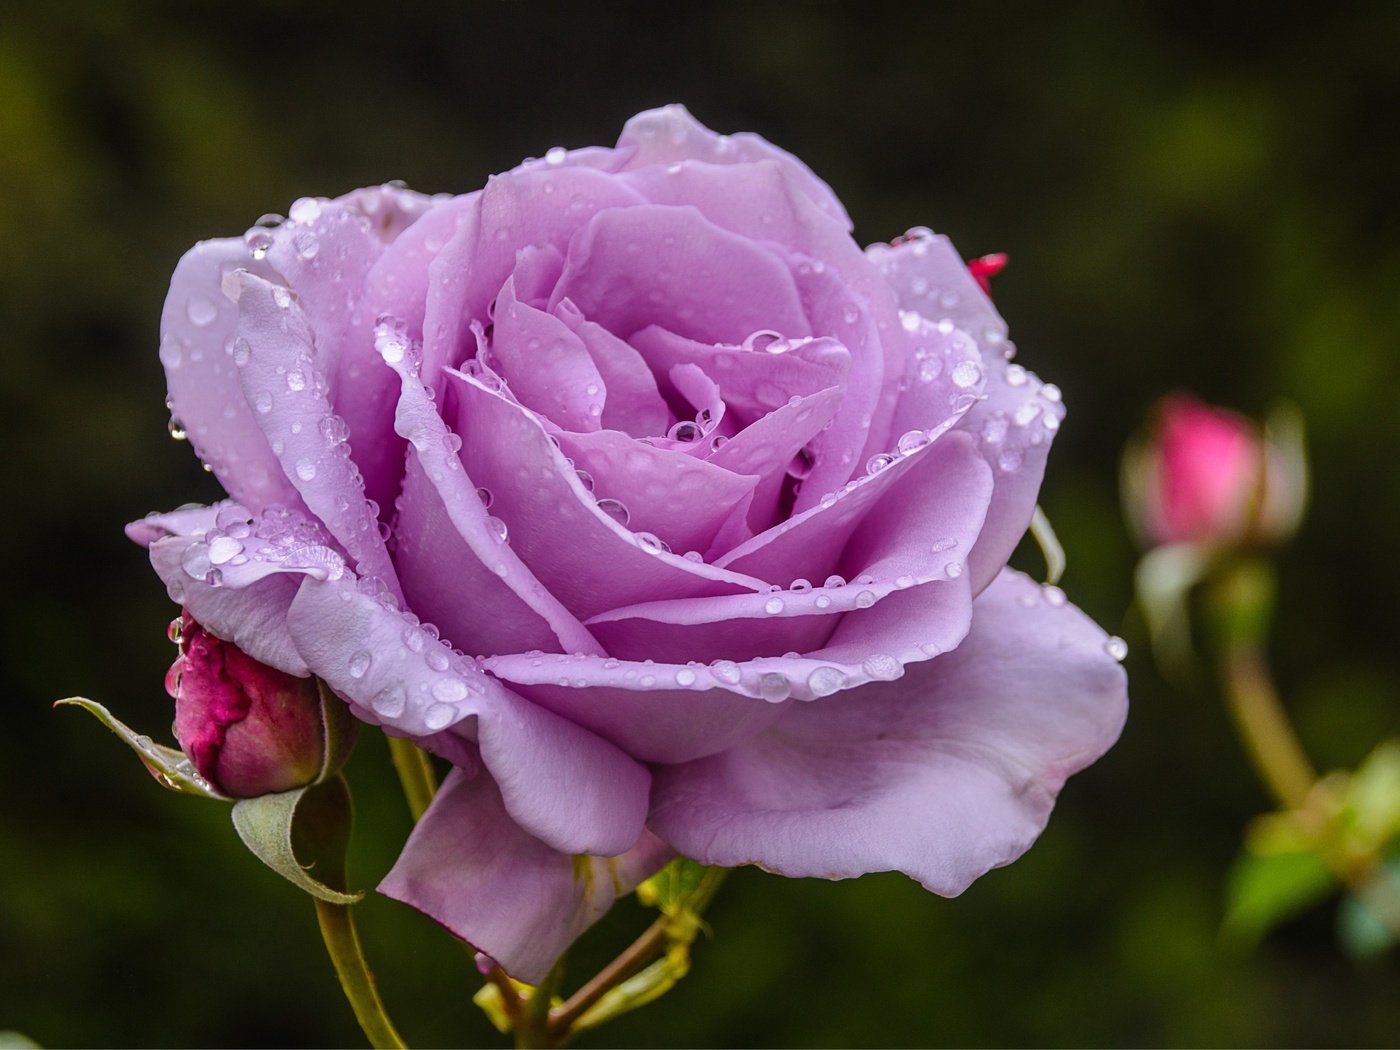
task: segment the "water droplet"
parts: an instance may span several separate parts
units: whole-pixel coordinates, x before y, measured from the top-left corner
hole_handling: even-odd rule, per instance
[[[791,691],[791,684],[785,675],[775,672],[768,672],[761,676],[758,683],[758,690],[762,698],[770,702],[777,702],[787,698]]]
[[[950,537],[945,537],[934,541],[930,548],[935,553],[943,552],[956,547],[958,543],[957,539]]]
[[[738,663],[728,660],[715,660],[709,665],[712,676],[723,684],[732,685],[738,684],[742,677],[742,671]]]
[[[251,350],[249,343],[244,337],[236,337],[231,344],[231,355],[236,366],[241,367],[246,366],[250,358]]]
[[[955,385],[961,389],[965,389],[975,386],[982,378],[981,368],[974,362],[970,360],[962,360],[957,363],[952,370],[951,377]]]
[[[905,331],[910,333],[917,332],[921,325],[921,319],[918,313],[913,311],[901,310],[899,314],[901,325]]]
[[[348,667],[348,672],[351,678],[360,679],[368,672],[372,662],[372,656],[367,650],[360,650],[351,657]]]
[[[1121,662],[1125,660],[1128,653],[1128,645],[1121,637],[1115,636],[1110,636],[1104,644],[1104,651],[1116,661]]]
[[[403,714],[407,705],[407,694],[401,685],[395,684],[390,684],[374,696],[370,702],[371,709],[378,715],[385,718],[395,718]]]
[[[780,599],[775,597],[768,600],[765,604],[764,609],[767,614],[776,615],[782,612],[784,608],[784,602]]]
[[[961,576],[963,572],[963,566],[961,562],[957,561],[948,562],[944,567],[945,576],[950,579],[955,579]]]
[[[452,724],[457,714],[457,708],[447,703],[433,703],[426,710],[423,715],[424,726],[431,731],[439,731]]]
[[[295,236],[294,242],[298,255],[304,260],[309,261],[315,258],[319,251],[320,246],[317,237],[308,231],[302,231]]]
[[[998,457],[997,464],[999,469],[1005,473],[1013,472],[1021,466],[1024,458],[1021,449],[1010,447],[1003,450]]]
[[[643,531],[635,533],[635,541],[642,549],[653,554],[670,553],[670,547],[663,540],[651,533]]]
[[[1064,591],[1056,585],[1046,584],[1042,588],[1042,594],[1047,604],[1056,607],[1061,607],[1065,605],[1067,601],[1067,597]]]
[[[1047,383],[1039,391],[1041,397],[1047,401],[1054,403],[1059,403],[1062,399],[1062,394],[1059,388],[1055,384]]]
[[[422,633],[415,627],[409,624],[402,633],[402,640],[405,646],[411,651],[415,653],[420,653],[425,649],[426,641]]]
[[[218,307],[214,302],[200,295],[192,295],[187,302],[187,315],[190,322],[197,327],[205,327],[212,323],[218,316]]]
[[[314,462],[308,459],[303,459],[297,462],[295,469],[297,476],[303,481],[310,482],[317,476],[317,468]]]
[[[290,307],[292,300],[291,292],[286,288],[282,286],[274,286],[272,294],[275,304],[282,309],[286,309]]]
[[[562,165],[567,158],[567,150],[561,146],[554,146],[547,150],[544,157],[546,163],[552,166]]]
[[[223,576],[222,571],[218,568],[212,568],[204,575],[204,582],[209,586],[215,588],[222,586],[223,582]]]
[[[1060,425],[1060,419],[1055,413],[1047,411],[1044,415],[1042,421],[1042,425],[1047,431],[1054,432],[1058,430]]]
[[[807,685],[814,695],[820,697],[831,695],[844,687],[845,683],[845,676],[839,669],[829,666],[823,666],[812,671],[807,680]]]
[[[620,501],[609,498],[597,500],[597,508],[624,527],[630,522],[630,514],[626,506]]]
[[[167,636],[172,643],[179,644],[182,638],[183,630],[183,616],[178,616],[170,621],[167,631]]]
[[[694,421],[680,421],[670,428],[667,434],[668,438],[675,441],[689,443],[699,440],[703,435],[702,428]]]
[[[255,227],[248,230],[244,236],[244,242],[254,260],[259,261],[264,259],[273,242],[273,236],[265,229]]]
[[[884,470],[895,462],[895,457],[887,453],[877,453],[869,458],[866,464],[866,473],[869,475],[874,475]]]
[[[425,658],[428,665],[432,670],[441,672],[447,670],[450,665],[450,661],[447,655],[442,649],[436,647],[429,649]],[[433,638],[437,638],[435,627],[432,632],[424,632],[430,633]]]
[[[826,578],[823,585],[825,588],[832,589],[838,588],[846,586],[847,582],[845,578],[838,574],[832,574]]]
[[[999,412],[986,419],[982,429],[982,436],[984,441],[990,444],[1000,444],[1005,438],[1010,424],[1004,415]]]
[[[793,592],[798,593],[804,593],[812,589],[812,585],[810,581],[804,578],[799,578],[792,581],[788,589]]]
[[[580,483],[587,492],[592,493],[595,488],[595,482],[593,477],[588,471],[579,469],[575,473]]]
[[[453,703],[458,702],[466,698],[469,691],[467,687],[461,680],[454,678],[447,678],[436,681],[432,687],[432,694],[436,699],[445,703]]]
[[[504,543],[508,541],[509,531],[507,524],[501,519],[493,516],[489,516],[486,521],[488,529],[495,539],[499,542]]]
[[[288,215],[291,220],[300,224],[309,224],[314,222],[320,217],[322,210],[321,204],[317,199],[304,197],[297,200],[291,205]]]
[[[174,335],[168,335],[161,341],[158,355],[161,362],[167,369],[175,369],[181,365],[183,357],[182,346]]]
[[[914,576],[909,575],[902,575],[894,581],[896,588],[901,589],[907,589],[913,586],[915,582]]]
[[[319,428],[324,439],[334,446],[345,442],[349,436],[349,429],[344,419],[337,415],[331,415],[322,419]]]
[[[243,551],[243,544],[237,539],[225,535],[216,538],[210,542],[208,550],[208,557],[211,565],[221,565],[227,563]]]
[[[876,653],[866,658],[862,665],[862,670],[872,679],[885,681],[894,680],[902,676],[903,672],[903,666],[899,660],[887,654]]]
[[[857,594],[855,603],[858,608],[868,608],[876,603],[876,596],[873,591],[867,590],[863,590]]]
[[[676,672],[675,678],[678,685],[684,687],[688,687],[694,684],[696,680],[696,673],[687,667]]]
[[[179,420],[172,416],[168,423],[168,432],[173,439],[179,441],[187,440],[188,432],[184,425]]]
[[[286,377],[286,382],[289,390],[296,392],[304,390],[306,386],[306,377],[304,373],[298,370],[291,370]]]
[[[1024,385],[1027,380],[1027,374],[1025,368],[1016,364],[1011,364],[1007,366],[1004,375],[1005,381],[1009,386],[1016,387]]]
[[[493,493],[487,488],[483,487],[477,487],[476,493],[484,508],[489,509],[492,505],[494,501]]]
[[[920,430],[910,430],[900,437],[897,444],[897,451],[904,456],[910,455],[929,444],[931,440],[927,432]]]

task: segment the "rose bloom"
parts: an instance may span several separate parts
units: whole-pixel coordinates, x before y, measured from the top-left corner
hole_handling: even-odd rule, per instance
[[[287,220],[195,246],[178,264],[163,314],[161,350],[177,432],[187,437],[232,498],[221,505],[152,516],[131,526],[169,591],[208,631],[289,675],[317,675],[362,718],[450,760],[455,767],[379,889],[422,910],[526,981],[538,981],[571,939],[674,852],[706,863],[833,879],[898,869],[945,896],[1022,854],[1041,832],[1060,786],[1116,740],[1126,711],[1125,678],[1106,635],[1063,596],[1004,567],[1033,512],[1049,446],[1064,414],[1059,392],[1014,362],[1004,323],[949,243],[924,229],[862,252],[834,193],[797,159],[753,135],[716,136],[674,105],[630,120],[615,148],[553,149],[463,196],[427,197],[392,185],[295,203]]]
[[[1125,461],[1125,498],[1130,519],[1148,544],[1188,543],[1216,547],[1278,543],[1296,531],[1305,501],[1306,481],[1301,451],[1283,447],[1270,441],[1255,422],[1233,411],[1207,404],[1189,394],[1177,393],[1160,401],[1150,433],[1130,448]]]

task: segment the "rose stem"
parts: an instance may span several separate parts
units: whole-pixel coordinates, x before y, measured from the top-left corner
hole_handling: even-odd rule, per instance
[[[656,955],[665,949],[674,920],[671,915],[663,913],[638,938],[561,1005],[549,1012],[549,1030],[556,1045],[562,1045],[569,1035],[573,1023],[615,986],[642,969]],[[727,873],[726,869],[711,868],[707,871],[701,884],[688,902],[689,908],[698,918],[715,894]]]
[[[376,989],[374,978],[365,959],[349,905],[336,904],[317,898],[315,902],[317,916],[325,945],[335,968],[343,990],[365,1035],[376,1050],[402,1050],[406,1045],[391,1022]]]
[[[520,1011],[515,1018],[514,1033],[516,1050],[532,1050],[536,1048],[547,1048],[559,1045],[550,1024],[550,1004],[563,979],[565,956],[560,956],[542,983],[531,991],[523,1000]]]
[[[391,759],[397,772],[413,819],[416,823],[427,809],[436,792],[436,778],[428,755],[407,739],[388,736]]]
[[[1227,645],[1222,656],[1222,671],[1231,713],[1258,774],[1284,808],[1301,809],[1317,777],[1284,711],[1263,656],[1256,646],[1237,643]]]

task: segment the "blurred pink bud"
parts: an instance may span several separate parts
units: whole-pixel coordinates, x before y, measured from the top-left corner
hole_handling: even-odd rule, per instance
[[[1007,265],[1009,258],[1005,252],[991,254],[971,260],[968,264],[968,269],[972,276],[984,293],[990,296],[991,292],[990,284],[991,278],[995,276]]]
[[[1154,425],[1144,441],[1129,448],[1125,460],[1124,493],[1130,517],[1149,544],[1187,543],[1217,547],[1276,544],[1288,538],[1297,527],[1306,496],[1306,472],[1298,428],[1289,424],[1265,430],[1241,414],[1206,404],[1188,394],[1173,394],[1159,404]]]
[[[314,677],[299,678],[257,662],[233,644],[211,635],[184,610],[181,619],[172,625],[171,637],[179,642],[180,654],[166,676],[166,689],[176,701],[174,732],[183,750],[199,772],[219,792],[239,799],[286,791],[309,784],[323,777],[327,744],[321,697]]]

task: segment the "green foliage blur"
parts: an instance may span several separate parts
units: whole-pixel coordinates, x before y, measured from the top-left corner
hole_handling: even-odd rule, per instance
[[[608,144],[635,110],[677,100],[719,131],[756,130],[802,157],[838,190],[866,243],[924,224],[951,235],[964,255],[1011,254],[994,292],[1027,364],[1063,387],[1069,408],[1042,499],[1067,551],[1069,596],[1130,643],[1131,715],[1119,747],[1068,785],[1046,834],[1024,859],[947,902],[894,874],[835,884],[736,871],[707,915],[715,936],[696,942],[693,973],[664,1000],[581,1040],[585,1046],[1204,1045],[1395,1045],[1400,1039],[1400,960],[1353,961],[1335,944],[1333,903],[1310,909],[1247,951],[1221,938],[1225,879],[1248,821],[1271,805],[1246,766],[1210,677],[1170,687],[1158,678],[1130,603],[1133,557],[1116,495],[1118,451],[1156,397],[1178,386],[1258,416],[1281,397],[1298,403],[1307,421],[1315,489],[1308,518],[1284,560],[1273,658],[1307,748],[1323,769],[1355,765],[1380,739],[1400,732],[1399,446],[1392,440],[1400,359],[1400,11],[1393,3],[1058,5],[400,3],[396,5],[18,1],[0,12],[0,427],[4,431],[3,730],[0,734],[0,1024],[48,1046],[364,1045],[319,943],[311,904],[239,845],[225,807],[160,791],[113,736],[53,699],[85,694],[161,740],[172,715],[161,679],[174,654],[163,632],[175,610],[121,524],[150,510],[219,498],[218,486],[166,432],[156,328],[170,270],[194,240],[235,233],[296,199],[401,177],[417,189],[462,191],[552,145]],[[479,982],[469,958],[427,920],[383,898],[360,905],[367,948],[391,1011],[414,1046],[502,1044],[470,999]],[[378,735],[366,732],[348,770],[358,807],[350,884],[369,888],[391,863],[410,825]],[[581,979],[641,929],[642,908],[628,900],[607,917],[570,964]]]

